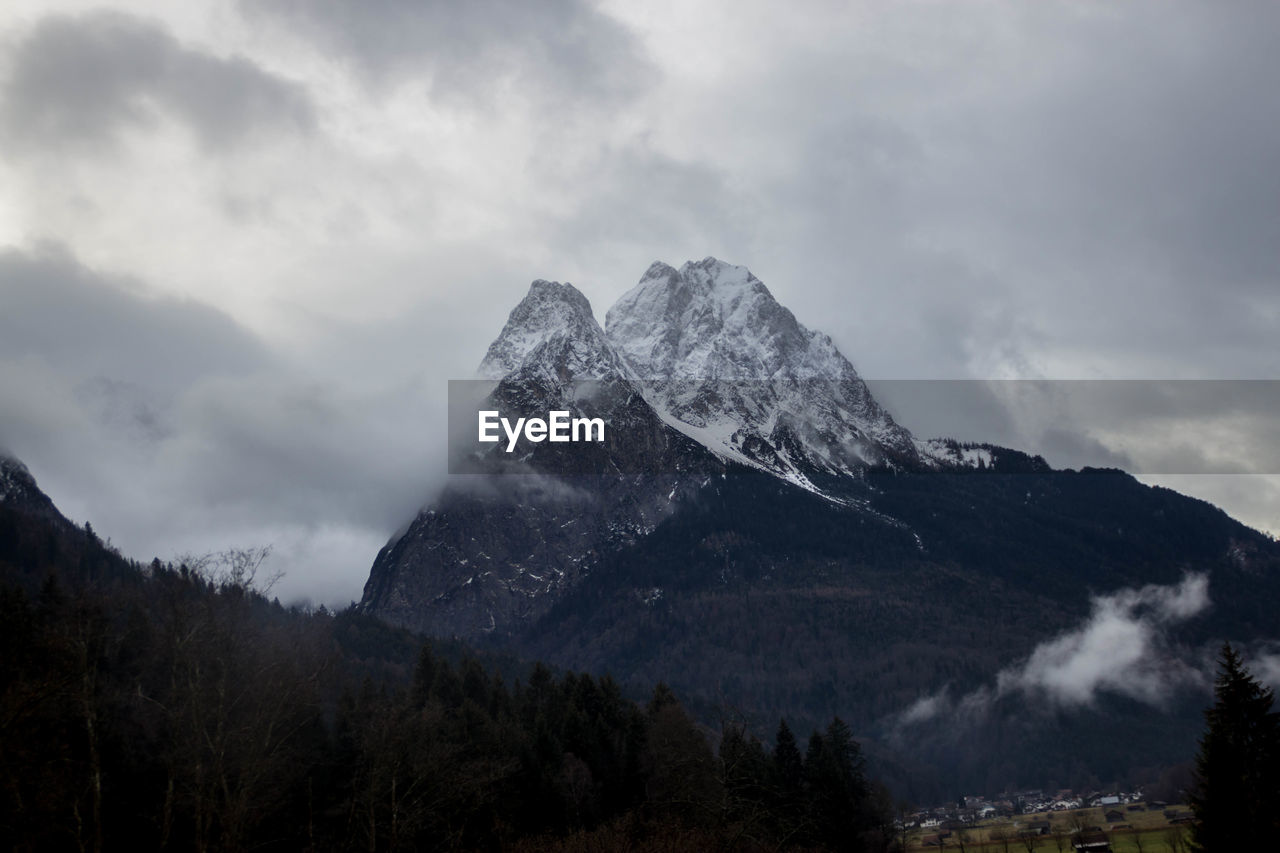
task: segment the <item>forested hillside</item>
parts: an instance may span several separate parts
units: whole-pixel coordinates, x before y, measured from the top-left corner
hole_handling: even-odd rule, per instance
[[[0,767],[0,833],[15,850],[194,849],[198,850],[619,849],[891,849],[888,797],[867,779],[859,745],[838,718],[800,745],[784,723],[767,745],[733,719],[712,730],[695,723],[670,690],[659,683],[645,706],[628,700],[614,681],[473,653],[455,644],[428,644],[365,615],[285,608],[259,591],[265,550],[235,551],[181,565],[131,563],[45,505],[0,501]]]
[[[1175,584],[1189,572],[1204,573],[1213,606],[1169,630],[1163,639],[1187,659],[1211,654],[1225,636],[1249,642],[1274,634],[1273,602],[1280,593],[1280,552],[1274,542],[1202,501],[1141,483],[1120,471],[1017,470],[1022,455],[1006,450],[1015,469],[946,474],[872,473],[864,490],[877,509],[904,521],[921,537],[751,474],[728,477],[634,546],[618,551],[513,644],[565,667],[619,673],[627,689],[667,678],[697,716],[713,720],[728,707],[764,726],[783,714],[807,727],[839,714],[864,738],[897,791],[915,801],[937,801],[977,790],[1140,783],[1193,754],[1204,694],[1191,691],[1173,695],[1159,707],[1105,694],[1087,706],[1065,709],[1017,695],[995,704],[977,727],[959,731],[942,717],[893,744],[894,722],[918,699],[947,688],[956,697],[981,687],[1044,643],[1088,620],[1095,597],[1115,589]]]

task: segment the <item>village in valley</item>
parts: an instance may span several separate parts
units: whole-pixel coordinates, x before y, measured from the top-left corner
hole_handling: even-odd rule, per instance
[[[994,797],[966,796],[956,803],[900,814],[898,828],[908,850],[939,850],[1041,853],[1166,853],[1182,853],[1187,850],[1192,813],[1188,805],[1145,799],[1142,791],[1080,794],[1068,789],[1052,792],[1037,790],[1001,794]]]

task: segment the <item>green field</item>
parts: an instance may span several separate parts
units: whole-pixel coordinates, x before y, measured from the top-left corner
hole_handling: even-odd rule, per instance
[[[1061,835],[1061,840],[1053,835],[1038,837],[1031,853],[1054,853],[1071,851],[1070,836],[1075,826],[1099,827],[1107,833],[1113,853],[1181,853],[1185,850],[1189,827],[1185,824],[1171,826],[1162,809],[1131,811],[1121,805],[1125,820],[1110,826],[1105,822],[1105,808],[1091,808],[1059,812],[1045,812],[998,819],[960,831],[954,831],[941,849],[961,850],[957,837],[959,832],[965,832],[964,851],[1027,853],[1026,843],[1017,836],[1021,829],[1031,823],[1049,821],[1053,833]],[[936,844],[923,845],[923,840],[938,833],[933,830],[912,832],[907,846],[912,850],[939,850]],[[1174,806],[1174,810],[1181,814],[1190,814],[1186,806]],[[1010,833],[1007,839],[1000,839],[1001,833]]]

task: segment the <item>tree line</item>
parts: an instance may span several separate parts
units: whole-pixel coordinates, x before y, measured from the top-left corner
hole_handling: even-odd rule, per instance
[[[888,796],[867,777],[859,743],[838,718],[801,745],[784,721],[768,745],[737,721],[727,721],[715,732],[695,722],[668,687],[657,685],[646,705],[629,700],[612,679],[484,658],[448,643],[426,644],[359,614],[285,608],[252,588],[262,552],[235,552],[219,565],[129,565],[83,531],[63,532],[66,542],[32,539],[65,566],[37,581],[10,554],[0,556],[0,768],[0,833],[14,850],[180,849],[184,850],[637,849],[775,850],[788,849],[889,851],[893,846]]]

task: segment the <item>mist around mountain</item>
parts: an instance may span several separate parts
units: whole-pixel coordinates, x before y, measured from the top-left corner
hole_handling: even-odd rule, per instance
[[[732,715],[762,733],[783,716],[805,728],[842,716],[900,795],[924,802],[968,790],[1139,782],[1192,755],[1213,652],[1225,637],[1265,654],[1279,634],[1280,553],[1275,542],[1204,502],[1140,483],[1119,469],[1052,470],[1044,460],[1013,449],[914,436],[876,402],[853,366],[825,335],[805,328],[748,270],[709,258],[678,268],[655,262],[598,324],[585,297],[568,284],[537,282],[515,309],[481,365],[489,407],[528,416],[558,408],[603,418],[612,428],[603,445],[530,444],[514,459],[499,449],[463,445],[460,473],[375,560],[359,610],[430,635],[452,637],[614,677],[628,691],[667,680],[704,722]],[[1153,603],[1177,598],[1190,582],[1198,592],[1183,608],[1166,613]]]

